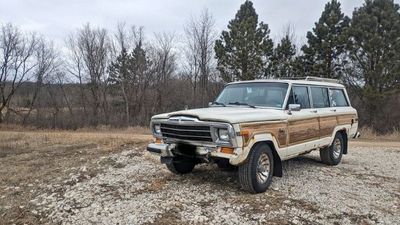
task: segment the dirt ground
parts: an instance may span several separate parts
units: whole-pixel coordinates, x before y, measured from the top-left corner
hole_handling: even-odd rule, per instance
[[[274,179],[270,188],[266,193],[254,195],[249,194],[241,190],[236,178],[236,171],[221,171],[214,165],[198,165],[192,174],[181,176],[173,175],[160,163],[158,158],[146,152],[145,147],[152,137],[140,130],[117,131],[83,131],[77,132],[55,131],[0,131],[0,224],[397,224],[400,219],[400,142],[359,140],[350,142],[349,154],[343,157],[341,165],[332,167],[321,164],[317,152],[284,162],[284,177]]]

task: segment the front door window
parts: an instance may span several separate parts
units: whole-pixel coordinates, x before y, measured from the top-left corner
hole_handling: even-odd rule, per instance
[[[305,109],[310,108],[310,101],[308,92],[308,88],[305,86],[293,86],[293,87],[288,100],[288,105],[291,104],[299,104],[301,109]]]

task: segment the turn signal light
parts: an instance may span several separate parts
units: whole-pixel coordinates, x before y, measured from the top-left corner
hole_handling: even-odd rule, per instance
[[[248,143],[250,136],[250,132],[247,130],[242,130],[241,132],[240,130],[240,135],[242,136],[244,144],[247,143]]]
[[[156,138],[155,141],[156,144],[161,144],[162,142],[163,141],[159,138]]]
[[[234,154],[234,148],[226,147],[221,147],[221,152],[227,154]]]

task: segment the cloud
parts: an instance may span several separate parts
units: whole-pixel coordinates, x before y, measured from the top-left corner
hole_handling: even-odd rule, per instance
[[[165,31],[178,34],[183,32],[183,26],[192,15],[197,15],[205,6],[213,14],[218,32],[226,28],[229,21],[233,18],[243,1],[233,0],[198,0],[194,1],[182,0],[73,0],[66,1],[62,0],[0,0],[0,23],[11,22],[26,30],[38,32],[58,43],[62,43],[69,33],[73,32],[84,24],[89,23],[95,26],[103,27],[111,30],[115,29],[117,23],[124,21],[128,24],[143,26],[148,34]],[[294,1],[290,0],[253,0],[260,20],[270,25],[271,36],[276,39],[281,35],[283,27],[291,24],[295,29],[297,38],[303,39],[307,31],[313,27],[314,23],[319,17],[327,1],[315,0]],[[350,15],[354,8],[362,5],[363,0],[355,0],[351,1],[343,1],[342,7],[345,14]]]

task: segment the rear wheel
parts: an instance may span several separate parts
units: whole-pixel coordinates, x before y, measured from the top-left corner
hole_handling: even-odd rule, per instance
[[[243,189],[244,189],[252,193],[258,193],[265,192],[268,188],[272,181],[273,171],[273,163],[274,165],[272,150],[268,145],[264,144],[259,144],[254,147],[251,151],[248,157],[248,161],[244,164],[239,166],[238,173],[239,177],[239,181]]]
[[[343,135],[340,133],[336,133],[335,137],[331,145],[328,147],[320,150],[320,157],[323,163],[330,165],[336,165],[340,163],[342,157],[345,144],[344,141]]]
[[[184,174],[192,172],[196,164],[195,162],[187,161],[178,161],[174,160],[170,163],[167,163],[166,165],[168,169],[169,170],[173,173],[178,174]]]

